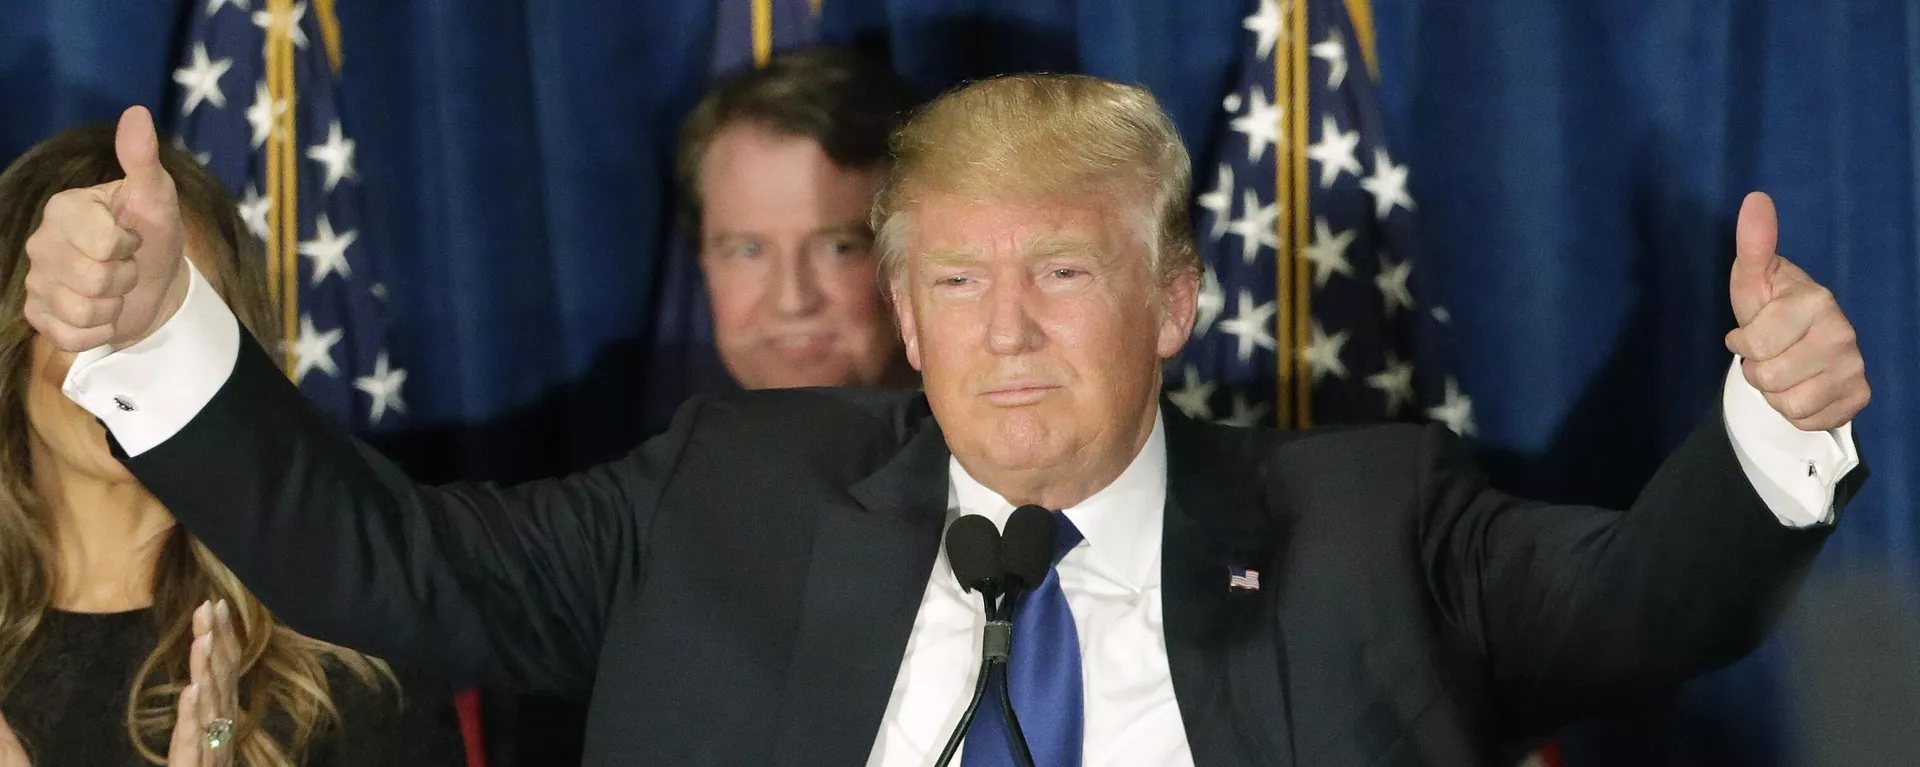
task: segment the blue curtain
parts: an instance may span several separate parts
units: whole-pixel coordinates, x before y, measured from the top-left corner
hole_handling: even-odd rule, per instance
[[[174,38],[182,29],[180,7],[174,3],[123,3],[112,0],[0,0],[0,162],[9,162],[36,142],[75,123],[114,119],[127,105],[140,104],[157,109],[170,86],[168,72]]]
[[[1807,674],[1890,638],[1883,633],[1835,637],[1821,603],[1856,571],[1868,572],[1884,593],[1901,593],[1876,625],[1906,625],[1917,608],[1909,586],[1920,568],[1920,254],[1920,5],[1892,0],[1819,3],[1631,0],[1619,4],[1380,1],[1378,25],[1387,115],[1412,164],[1428,252],[1447,259],[1441,283],[1455,309],[1464,385],[1475,396],[1487,462],[1506,486],[1543,497],[1623,503],[1710,403],[1727,363],[1720,336],[1732,326],[1726,284],[1733,219],[1744,191],[1771,191],[1781,213],[1780,251],[1832,289],[1857,328],[1876,397],[1856,424],[1859,448],[1874,475],[1830,542],[1792,626],[1750,659],[1680,691],[1668,702],[1568,733],[1571,764],[1724,765],[1891,763],[1912,761],[1914,752],[1864,751],[1893,761],[1839,758],[1875,743],[1912,742],[1911,728],[1833,728],[1825,681]],[[1913,655],[1853,691],[1854,722],[1872,721],[1863,709],[1913,710]]]
[[[1856,432],[1874,475],[1821,559],[1821,576],[1867,567],[1885,582],[1920,574],[1920,390],[1920,6],[1899,0],[1558,3],[1375,0],[1383,95],[1392,139],[1411,166],[1425,249],[1456,322],[1460,378],[1475,401],[1483,457],[1501,485],[1550,499],[1622,503],[1709,407],[1723,372],[1732,218],[1744,190],[1766,188],[1781,205],[1781,250],[1833,289],[1857,325],[1876,393]],[[425,476],[517,478],[561,471],[616,454],[644,433],[645,382],[686,372],[647,367],[669,238],[671,152],[678,121],[699,94],[710,62],[712,3],[694,0],[348,3],[339,4],[347,49],[343,84],[367,194],[368,232],[384,255],[416,431],[387,444]],[[1244,2],[1147,0],[824,0],[823,36],[887,49],[904,76],[928,95],[968,77],[1022,69],[1090,72],[1152,86],[1198,154],[1216,130]],[[162,104],[178,21],[194,6],[74,0],[0,0],[0,162],[72,121],[109,119],[126,103]],[[1573,764],[1809,764],[1822,753],[1789,721],[1803,695],[1794,682],[1821,652],[1790,630],[1750,659],[1637,714],[1583,727],[1567,735]]]
[[[707,4],[660,0],[543,3],[427,1],[339,4],[347,58],[341,75],[353,124],[360,135],[370,229],[388,256],[400,349],[414,373],[411,405],[418,423],[438,424],[388,446],[428,475],[517,478],[555,473],[617,455],[640,438],[640,342],[670,222],[671,150],[679,121],[702,87],[711,10]]]

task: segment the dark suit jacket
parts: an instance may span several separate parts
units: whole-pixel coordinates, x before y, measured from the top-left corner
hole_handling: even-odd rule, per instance
[[[943,533],[949,451],[918,393],[799,390],[744,393],[689,403],[668,431],[620,460],[568,478],[521,485],[424,487],[326,422],[250,342],[224,388],[180,434],[127,463],[144,483],[296,630],[404,662],[527,691],[591,696],[586,762],[593,765],[862,765],[872,745]],[[1400,426],[1294,433],[1199,424],[1164,407],[1170,470],[1163,559],[1165,634],[1176,697],[1198,765],[1497,765],[1516,742],[1584,708],[1664,686],[1742,656],[1761,639],[1829,531],[1781,526],[1745,480],[1717,413],[1684,442],[1628,512],[1527,503],[1492,490],[1444,428]],[[1229,590],[1228,566],[1259,570],[1259,592]]]

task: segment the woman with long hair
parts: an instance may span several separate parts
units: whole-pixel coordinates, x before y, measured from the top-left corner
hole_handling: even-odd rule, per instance
[[[9,733],[36,767],[71,765],[230,764],[257,767],[319,765],[457,765],[464,759],[454,712],[446,687],[400,675],[377,659],[299,635],[277,619],[114,458],[101,425],[60,391],[74,355],[60,352],[22,319],[28,266],[24,246],[49,198],[61,191],[104,184],[122,177],[112,125],[72,128],[37,145],[0,174],[0,765],[6,765]],[[160,162],[174,180],[187,227],[187,254],[250,332],[264,341],[282,337],[266,285],[263,256],[226,190],[185,151],[162,145]],[[167,760],[181,732],[205,747],[193,761]],[[198,708],[197,722],[178,721],[188,708]]]

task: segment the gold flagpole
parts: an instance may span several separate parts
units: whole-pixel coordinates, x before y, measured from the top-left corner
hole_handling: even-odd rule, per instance
[[[771,57],[773,45],[773,17],[772,0],[751,0],[751,6],[753,54],[756,67],[764,66]]]
[[[1312,426],[1312,376],[1302,352],[1311,341],[1311,295],[1307,261],[1300,255],[1310,238],[1307,139],[1310,90],[1308,56],[1307,0],[1292,0],[1289,4],[1290,15],[1288,45],[1290,77],[1289,109],[1285,116],[1288,121],[1289,176],[1291,236],[1286,241],[1285,259],[1277,268],[1292,272],[1293,340],[1290,357],[1281,364],[1293,366],[1294,374],[1292,427],[1305,428]],[[1275,409],[1286,409],[1287,402],[1279,402]]]
[[[1344,0],[1355,31],[1357,42],[1360,47],[1371,78],[1377,82],[1379,77],[1376,47],[1376,40],[1369,0]]]
[[[1289,267],[1293,249],[1291,241],[1292,226],[1283,218],[1276,221],[1278,247],[1276,251],[1276,300],[1280,305],[1274,316],[1276,347],[1276,387],[1274,405],[1276,426],[1283,429],[1294,428],[1293,387],[1298,385],[1294,373],[1293,360],[1297,353],[1293,345],[1292,314],[1288,309],[1293,291],[1294,271]],[[1282,43],[1274,49],[1274,99],[1282,108],[1281,120],[1286,121],[1285,111],[1292,108],[1292,93],[1291,40],[1294,36],[1286,27],[1289,22],[1283,20]],[[1288,158],[1283,156],[1282,146],[1291,146],[1290,142],[1275,145],[1275,163],[1274,204],[1285,208],[1290,205],[1292,174]]]
[[[285,341],[289,350],[297,341],[299,329],[298,206],[298,184],[299,174],[295,117],[297,97],[294,70],[294,47],[289,25],[292,21],[292,0],[268,0],[268,11],[274,22],[268,25],[266,36],[270,96],[279,107],[276,143],[269,145],[269,184],[276,226],[271,251],[274,264],[270,271],[277,271],[277,298],[281,303]],[[292,373],[293,355],[289,354],[282,359],[288,373]]]
[[[343,58],[342,39],[335,7],[335,0],[314,0],[315,17],[324,41],[331,69],[336,75],[342,66]]]

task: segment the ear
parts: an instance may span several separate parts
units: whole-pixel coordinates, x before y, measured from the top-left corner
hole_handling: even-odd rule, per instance
[[[901,337],[906,358],[914,370],[923,372],[918,344],[917,324],[913,307],[911,293],[905,284],[905,277],[890,281],[887,287]]]
[[[1196,267],[1178,270],[1162,287],[1161,321],[1157,343],[1157,353],[1161,359],[1169,359],[1178,353],[1189,339],[1197,311],[1197,298],[1199,290],[1200,272]]]

